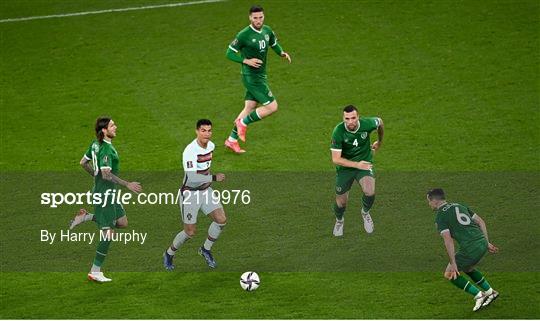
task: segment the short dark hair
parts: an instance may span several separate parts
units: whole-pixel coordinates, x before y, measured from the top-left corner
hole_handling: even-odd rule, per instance
[[[206,119],[201,119],[197,121],[196,125],[196,129],[199,129],[201,126],[206,125],[212,126],[212,122],[210,120]]]
[[[249,12],[251,15],[251,13],[260,12],[264,12],[264,8],[263,10],[262,6],[258,5],[254,5],[250,8]]]
[[[433,199],[440,200],[444,200],[446,199],[445,194],[442,188],[436,188],[429,190],[427,193],[429,200],[435,200]]]
[[[347,112],[347,113],[355,111],[358,112],[358,109],[353,105],[346,105],[348,106],[344,107],[343,112]]]
[[[107,128],[111,120],[111,118],[107,116],[100,116],[102,117],[98,117],[96,121],[95,128],[96,137],[100,144],[103,142],[104,136],[102,129]]]

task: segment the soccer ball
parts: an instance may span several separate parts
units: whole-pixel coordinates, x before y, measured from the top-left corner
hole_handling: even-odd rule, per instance
[[[248,272],[243,273],[240,279],[240,284],[243,289],[247,291],[253,291],[257,289],[259,287],[260,281],[258,274],[255,272],[248,271]]]

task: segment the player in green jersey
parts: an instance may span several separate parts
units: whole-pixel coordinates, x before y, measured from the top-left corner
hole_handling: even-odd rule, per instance
[[[240,113],[235,121],[235,125],[230,135],[225,142],[225,146],[236,153],[244,153],[245,151],[239,146],[238,138],[245,142],[247,127],[250,124],[260,120],[274,113],[278,110],[278,105],[276,100],[267,83],[267,79],[266,68],[268,47],[272,48],[274,52],[291,63],[291,59],[288,53],[284,51],[279,44],[276,36],[270,27],[264,24],[264,12],[262,7],[258,6],[254,6],[250,8],[249,15],[250,25],[239,32],[236,37],[227,49],[227,58],[235,62],[242,64],[241,75],[242,73],[242,81],[246,89],[244,109]],[[257,105],[263,105],[257,108]]]
[[[117,176],[119,172],[119,159],[117,151],[112,144],[112,140],[116,137],[116,132],[117,126],[111,118],[107,117],[101,117],[97,119],[95,127],[96,134],[96,138],[87,150],[80,162],[81,166],[94,178],[93,194],[100,196],[101,200],[100,204],[94,204],[95,214],[88,213],[86,210],[82,209],[78,215],[73,219],[70,225],[70,229],[86,221],[95,221],[100,229],[100,235],[95,258],[88,277],[91,280],[98,282],[108,282],[112,280],[104,276],[101,267],[108,252],[111,240],[110,239],[115,227],[120,228],[127,227],[128,223],[127,217],[121,204],[115,203],[113,200],[112,193],[118,190],[117,185],[124,186],[136,193],[143,191],[139,182],[129,182],[122,179]],[[106,236],[102,240],[101,235]]]
[[[348,105],[343,110],[343,121],[336,126],[332,134],[331,150],[333,163],[336,165],[336,188],[335,186],[336,200],[334,206],[334,213],[336,217],[333,233],[334,236],[342,236],[344,225],[344,214],[347,204],[349,191],[354,181],[358,181],[363,192],[362,201],[362,209],[361,211],[364,223],[364,227],[367,233],[372,233],[374,229],[373,222],[369,211],[373,205],[375,198],[375,184],[374,171],[372,165],[373,152],[380,148],[383,140],[384,132],[384,126],[381,118],[375,117],[359,117],[358,111],[356,107],[352,105]],[[370,133],[377,129],[378,139],[372,145],[370,139]]]
[[[498,292],[493,289],[485,278],[475,267],[487,252],[494,253],[498,252],[498,248],[489,242],[488,234],[486,225],[483,219],[466,206],[456,203],[448,203],[443,190],[439,188],[430,190],[427,194],[427,200],[429,205],[436,213],[436,226],[443,239],[450,261],[446,268],[444,276],[459,288],[474,296],[475,304],[473,311],[476,311],[488,305],[499,296]],[[465,277],[460,274],[460,271],[465,272],[475,284],[470,283]],[[459,245],[459,251],[455,252],[454,243],[454,239]]]

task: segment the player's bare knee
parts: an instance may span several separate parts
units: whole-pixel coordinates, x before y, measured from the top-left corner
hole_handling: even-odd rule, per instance
[[[196,232],[196,227],[194,226],[190,227],[186,227],[184,228],[184,232],[191,238],[195,236]]]
[[[346,207],[348,202],[348,194],[346,193],[341,195],[336,195],[336,202],[337,206],[343,208],[341,207]]]
[[[215,220],[216,223],[221,225],[225,225],[227,222],[227,218],[223,215],[224,216],[217,217]]]
[[[274,101],[268,105],[267,106],[268,109],[272,114],[278,111],[278,106],[277,101]]]
[[[128,220],[126,216],[122,217],[124,218],[119,219],[116,223],[116,227],[119,228],[124,228],[128,226]]]

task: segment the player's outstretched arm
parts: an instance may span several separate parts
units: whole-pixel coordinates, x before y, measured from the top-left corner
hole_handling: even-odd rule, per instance
[[[341,150],[331,149],[332,155],[332,160],[335,165],[365,170],[371,170],[372,166],[372,163],[364,161],[357,162],[346,159],[341,156]]]
[[[139,182],[129,182],[124,180],[113,174],[109,168],[102,168],[101,171],[103,179],[113,182],[113,183],[121,185],[126,187],[130,190],[136,193],[138,193],[142,192],[142,187]]]
[[[445,273],[445,277],[450,280],[455,278],[459,275],[459,271],[455,260],[455,252],[454,241],[450,234],[451,233],[447,230],[441,232],[441,235],[444,241],[444,244],[450,261],[450,265],[447,269]]]
[[[378,118],[378,122],[379,122],[377,129],[378,138],[376,142],[374,142],[372,146],[372,150],[377,151],[381,146],[383,141],[384,133],[384,124],[381,118]]]
[[[494,245],[489,242],[487,227],[484,220],[477,214],[474,214],[472,217],[473,220],[478,224],[484,235],[488,244],[488,249],[490,253],[496,253],[498,252],[498,248]]]
[[[276,43],[275,45],[271,47],[276,54],[281,57],[284,58],[290,63],[292,62],[290,55],[282,49],[282,48],[276,41]]]
[[[93,178],[94,176],[94,171],[93,166],[89,159],[87,159],[84,155],[83,157],[80,161],[80,164],[86,172],[88,172]]]

